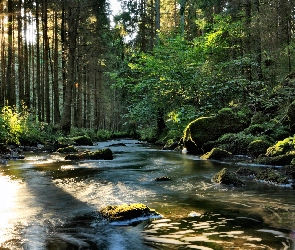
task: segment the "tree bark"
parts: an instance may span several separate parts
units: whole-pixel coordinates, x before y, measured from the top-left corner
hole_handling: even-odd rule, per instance
[[[68,57],[68,80],[66,84],[65,95],[64,107],[63,112],[61,123],[61,128],[64,134],[69,134],[71,129],[72,119],[72,103],[73,91],[75,84],[76,74],[75,70],[76,62],[76,49],[77,39],[78,31],[77,33],[79,18],[79,7],[72,4],[68,6],[68,17],[67,21],[68,29],[68,42],[69,46]]]

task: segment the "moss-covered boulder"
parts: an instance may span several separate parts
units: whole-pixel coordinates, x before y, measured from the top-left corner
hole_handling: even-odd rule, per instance
[[[271,157],[265,156],[259,156],[256,160],[257,163],[260,164],[266,165],[281,166],[290,165],[292,161],[295,157],[295,151],[282,155],[280,155]]]
[[[80,154],[70,154],[65,157],[66,160],[112,160],[113,158],[113,154],[111,149],[107,148],[103,149],[91,152],[89,151],[85,151]]]
[[[208,152],[200,157],[201,159],[206,160],[219,160],[227,158],[231,158],[232,157],[232,153],[229,152],[225,150],[218,148],[214,148],[209,152]]]
[[[92,146],[93,144],[92,139],[85,135],[81,135],[83,136],[79,136],[70,138],[76,145],[85,146]]]
[[[254,177],[257,175],[258,171],[254,169],[245,167],[240,167],[236,172],[239,176],[243,176]]]
[[[266,152],[266,156],[270,156],[270,157],[282,155],[295,150],[295,138],[293,137],[288,137],[283,140],[279,141],[274,145],[268,148]]]
[[[229,108],[224,108],[218,112],[215,116],[206,117],[202,117],[195,120],[188,124],[184,131],[183,142],[189,153],[196,154],[203,153],[202,148],[203,144],[209,141],[217,140],[221,135],[228,133],[236,133],[243,130],[249,124],[249,120],[251,120],[247,118],[247,115],[241,112],[235,112]]]
[[[103,218],[104,218],[111,222],[133,221],[139,220],[144,220],[152,218],[159,218],[162,216],[154,210],[143,204],[139,203],[134,203],[136,204],[125,204],[121,205],[107,206],[103,208],[99,211]]]
[[[63,147],[58,149],[57,152],[65,154],[76,153],[78,152],[78,149],[73,146],[66,146],[68,147]]]
[[[263,170],[258,173],[257,172],[256,179],[258,180],[268,182],[268,183],[282,185],[289,184],[288,178],[287,177],[283,175],[279,172],[274,169],[270,168],[266,168],[268,169]]]
[[[79,154],[69,154],[65,156],[65,160],[75,161],[79,161],[81,159]]]
[[[99,150],[97,150],[92,152],[88,151],[84,152],[81,156],[82,159],[98,160],[112,160],[113,158],[113,154],[111,149],[107,148]]]
[[[227,169],[228,168],[223,168],[222,170],[215,175],[212,179],[212,181],[221,184],[223,184],[231,186],[244,186],[245,184],[239,178],[235,172],[232,172]]]

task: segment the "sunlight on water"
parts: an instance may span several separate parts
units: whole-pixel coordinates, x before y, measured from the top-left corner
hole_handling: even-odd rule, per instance
[[[19,186],[17,182],[13,181],[8,177],[2,176],[0,176],[0,199],[1,203],[0,208],[0,244],[8,239],[7,238],[7,232],[13,229],[13,225],[11,223],[11,219],[13,219],[15,215],[14,207],[15,207]]]

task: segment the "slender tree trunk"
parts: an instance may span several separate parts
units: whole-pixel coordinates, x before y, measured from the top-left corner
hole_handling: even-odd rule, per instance
[[[16,91],[14,79],[13,60],[14,53],[13,52],[13,45],[14,47],[13,40],[13,0],[8,0],[7,3],[8,20],[7,27],[7,32],[8,40],[7,47],[8,45],[7,52],[7,69],[6,74],[7,94],[7,104],[11,106],[16,105]]]
[[[1,80],[0,93],[0,107],[2,107],[5,105],[6,95],[6,58],[5,53],[6,49],[5,32],[5,28],[4,15],[1,15],[0,18],[0,48],[1,54],[0,52],[1,60],[1,68],[0,66],[1,71],[0,82]],[[3,3],[0,3],[0,8],[2,13],[4,8]]]
[[[257,14],[257,26],[255,32],[255,36],[253,40],[254,52],[255,53],[257,66],[256,65],[257,76],[258,80],[263,80],[262,67],[262,60],[261,41],[261,34],[260,19],[259,14],[260,16],[260,4],[259,0],[254,0],[253,5],[253,10],[255,14],[256,16]]]
[[[48,26],[47,21],[48,23],[48,17],[47,13],[48,9],[48,5],[47,0],[43,0],[42,5],[42,14],[43,34],[43,42],[44,46],[43,57],[44,64],[43,65],[44,85],[45,101],[44,105],[45,115],[46,122],[49,124],[51,120],[50,113],[50,96],[49,75],[49,43],[48,30]]]
[[[59,89],[58,70],[59,63],[58,58],[59,60],[58,54],[59,50],[58,49],[59,42],[58,44],[58,16],[57,11],[55,11],[54,16],[54,42],[53,69],[53,100],[54,112],[54,123],[59,125],[61,118],[59,107],[60,105],[59,98],[60,100],[59,93]]]
[[[160,9],[160,0],[155,0],[155,27],[156,41],[156,45],[159,45],[159,34],[161,26],[160,23],[161,16]]]
[[[65,99],[61,125],[62,130],[64,134],[68,134],[71,130],[72,118],[72,103],[73,91],[75,84],[75,80],[76,52],[76,48],[78,32],[79,12],[79,7],[71,5],[72,6],[68,6],[68,40],[69,44],[68,61],[68,79],[66,87]]]
[[[36,0],[36,14],[35,12],[36,20],[36,94],[37,104],[36,106],[37,114],[39,121],[42,121],[43,119],[42,111],[43,95],[43,90],[41,87],[41,65],[40,46],[40,31],[39,12],[40,8],[39,7],[39,0]]]
[[[23,38],[22,33],[23,27],[22,8],[23,8],[22,4],[22,0],[19,0],[18,2],[18,6],[17,14],[18,12],[17,20],[18,28],[17,26],[18,36],[18,44],[17,42],[18,48],[18,84],[19,90],[18,88],[19,96],[19,101],[20,105],[24,100],[25,98],[24,79],[24,67],[23,48]]]
[[[30,77],[29,68],[32,68],[29,66],[34,66],[31,64],[31,60],[29,59],[29,55],[28,46],[30,46],[28,41],[26,40],[28,39],[24,39],[24,78],[24,86],[25,90],[24,102],[27,107],[30,108],[30,86],[31,82],[30,81]],[[27,23],[28,23],[26,15],[25,14],[24,26],[24,30],[27,31]],[[26,6],[26,1],[24,1],[24,6]]]

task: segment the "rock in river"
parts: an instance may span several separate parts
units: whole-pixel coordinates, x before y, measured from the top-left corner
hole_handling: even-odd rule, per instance
[[[217,183],[228,185],[237,186],[244,186],[245,184],[238,178],[236,173],[230,171],[226,168],[223,168],[222,170],[215,175],[211,180]]]
[[[131,224],[145,220],[153,218],[161,218],[162,216],[154,210],[143,204],[139,203],[134,203],[136,204],[125,204],[121,205],[107,206],[103,208],[99,211],[100,213],[103,217],[111,222],[116,222],[121,225],[126,225]]]

